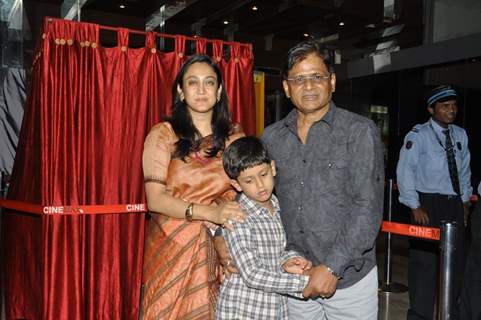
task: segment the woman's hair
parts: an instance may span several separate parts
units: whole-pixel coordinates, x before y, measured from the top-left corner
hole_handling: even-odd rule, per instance
[[[216,74],[218,85],[222,86],[220,98],[214,106],[211,125],[213,134],[213,145],[207,152],[208,157],[215,157],[219,151],[223,150],[225,146],[225,142],[229,135],[231,127],[231,123],[228,100],[225,89],[220,69],[212,59],[206,55],[193,55],[183,64],[176,78],[172,88],[173,109],[172,116],[168,120],[171,124],[175,133],[179,139],[176,145],[176,149],[173,155],[174,158],[179,158],[183,159],[192,151],[198,150],[201,141],[200,140],[201,135],[193,123],[185,101],[181,100],[176,87],[183,88],[183,78],[189,67],[195,63],[204,63],[210,66]]]

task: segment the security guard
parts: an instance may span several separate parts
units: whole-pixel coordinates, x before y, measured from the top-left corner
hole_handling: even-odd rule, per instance
[[[399,200],[412,210],[412,223],[426,226],[439,227],[441,221],[455,221],[457,225],[457,237],[454,272],[454,296],[456,300],[459,295],[464,265],[465,247],[465,217],[468,211],[469,199],[472,192],[470,181],[470,154],[468,148],[468,140],[465,130],[453,124],[458,110],[457,101],[457,92],[450,86],[441,86],[434,89],[428,94],[427,103],[427,108],[431,116],[428,122],[416,126],[407,134],[401,151],[397,169],[397,178],[400,195]],[[438,284],[438,261],[439,243],[416,239],[411,239],[408,276],[410,304],[407,319],[432,319]]]

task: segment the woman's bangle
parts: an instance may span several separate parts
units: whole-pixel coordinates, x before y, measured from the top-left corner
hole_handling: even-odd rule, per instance
[[[185,212],[185,216],[186,220],[190,222],[191,221],[193,220],[193,209],[194,203],[190,203],[186,209]]]

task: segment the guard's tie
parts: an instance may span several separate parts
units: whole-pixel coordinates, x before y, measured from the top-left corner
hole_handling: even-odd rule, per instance
[[[453,189],[456,194],[460,195],[461,193],[460,191],[459,178],[456,161],[455,159],[454,148],[449,132],[449,130],[443,130],[443,132],[446,136],[445,149],[447,157],[448,166],[450,178]]]

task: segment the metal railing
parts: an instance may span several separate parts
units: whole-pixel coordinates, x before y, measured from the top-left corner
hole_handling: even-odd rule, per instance
[[[404,232],[401,227],[396,230],[389,227],[394,224],[391,223],[392,215],[392,204],[393,182],[392,178],[389,182],[387,221],[383,225],[382,231],[387,232],[386,241],[386,250],[384,272],[384,281],[381,285],[381,291],[388,293],[396,293],[405,292],[408,288],[404,285],[392,281],[392,251],[391,246],[392,234],[407,235],[413,237],[436,239],[440,239],[440,275],[438,312],[437,313],[439,320],[452,320],[454,311],[453,278],[454,260],[456,248],[456,223],[449,221],[442,221],[440,228],[440,237],[433,236],[430,232],[430,237],[424,236],[420,236],[419,229],[430,231],[436,229],[425,227],[399,224],[393,223],[404,228]],[[414,232],[405,232],[412,229]]]

